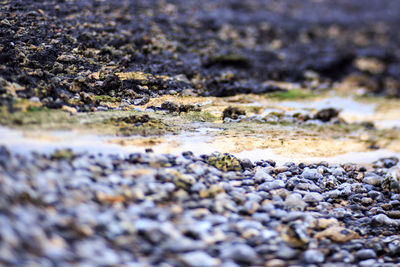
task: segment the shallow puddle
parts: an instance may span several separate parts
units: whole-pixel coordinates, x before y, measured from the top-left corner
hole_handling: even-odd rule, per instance
[[[264,159],[273,159],[280,163],[289,162],[316,162],[324,160],[333,163],[369,163],[382,157],[396,156],[400,158],[400,144],[398,130],[400,126],[400,100],[366,99],[359,101],[355,98],[328,95],[295,100],[280,100],[261,95],[250,94],[223,98],[209,97],[191,97],[165,96],[151,100],[148,104],[141,107],[139,113],[150,107],[158,107],[167,100],[177,104],[191,104],[201,107],[201,112],[176,114],[165,112],[146,112],[150,116],[158,119],[174,130],[157,136],[139,136],[119,137],[105,130],[111,127],[100,123],[106,118],[114,116],[127,116],[123,111],[104,113],[98,118],[92,114],[79,114],[74,118],[79,118],[80,124],[72,125],[68,131],[48,130],[42,129],[61,129],[64,125],[57,127],[40,127],[33,129],[21,127],[17,131],[0,126],[0,144],[7,145],[13,152],[24,153],[32,151],[43,153],[50,153],[57,149],[70,148],[79,153],[85,152],[107,154],[129,154],[135,152],[143,152],[150,149],[155,153],[169,153],[177,155],[186,151],[192,151],[195,155],[208,154],[215,152],[230,153],[243,158],[248,158],[254,161]],[[229,106],[235,106],[245,110],[248,117],[257,117],[262,118],[272,112],[284,113],[290,115],[300,112],[308,114],[330,107],[340,110],[340,115],[348,124],[336,125],[332,123],[325,124],[314,120],[317,125],[308,125],[296,123],[283,123],[278,119],[274,124],[249,120],[230,123],[223,123],[221,116],[224,109]],[[358,124],[362,122],[372,122],[378,130],[370,130]],[[93,128],[84,126],[94,122],[98,123]],[[207,113],[215,116],[206,117]]]
[[[279,105],[293,109],[298,110],[318,110],[326,108],[334,108],[340,110],[340,116],[344,119],[349,122],[353,122],[357,119],[362,120],[363,118],[372,116],[375,112],[376,104],[366,104],[358,102],[350,98],[336,97],[330,97],[314,101],[287,101],[279,103]]]
[[[392,157],[396,157],[400,158],[400,153],[382,149],[378,150],[371,151],[355,152],[349,152],[330,157],[305,157],[300,155],[294,156],[293,155],[289,157],[282,155],[274,153],[272,149],[254,149],[256,150],[244,151],[235,155],[241,158],[247,158],[253,161],[256,161],[262,159],[272,159],[279,164],[283,164],[287,162],[304,163],[313,163],[318,162],[325,161],[329,163],[335,163],[339,164],[344,163],[369,164],[375,161],[380,158]]]
[[[176,135],[172,135],[161,137],[142,137],[116,138],[112,136],[102,136],[82,134],[75,131],[65,131],[37,132],[24,133],[21,131],[0,127],[0,145],[4,145],[9,148],[13,153],[26,154],[30,152],[35,152],[47,154],[59,149],[71,148],[75,153],[82,153],[89,152],[93,154],[117,154],[126,155],[136,152],[143,152],[147,149],[151,148],[154,153],[169,153],[178,155],[186,151],[191,151],[196,155],[209,154],[217,151],[223,153],[230,153],[241,158],[247,158],[253,161],[271,159],[280,164],[287,162],[294,162],[298,163],[303,162],[308,163],[324,161],[331,163],[349,163],[368,164],[380,158],[393,156],[400,157],[400,153],[382,149],[371,151],[365,151],[341,153],[337,151],[330,156],[326,156],[322,153],[316,152],[309,146],[303,150],[298,147],[292,146],[293,150],[288,149],[285,153],[285,147],[276,148],[255,148],[248,146],[252,149],[244,150],[238,147],[239,143],[227,137],[223,142],[224,137],[221,137],[222,129],[205,127],[198,128],[196,132],[192,132]],[[321,144],[323,148],[327,145]],[[320,156],[311,156],[314,154]]]

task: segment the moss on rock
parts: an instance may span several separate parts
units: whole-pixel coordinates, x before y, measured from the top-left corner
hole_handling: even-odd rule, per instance
[[[208,164],[213,166],[220,170],[225,171],[240,171],[242,168],[240,163],[238,159],[232,155],[228,153],[222,153],[224,154],[218,153],[213,153],[208,159]]]

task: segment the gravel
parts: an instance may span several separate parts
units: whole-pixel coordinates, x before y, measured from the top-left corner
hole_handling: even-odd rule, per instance
[[[179,156],[136,153],[128,156],[83,154],[64,157],[62,151],[57,152],[58,156],[34,154],[19,155],[12,153],[5,147],[0,147],[0,264],[10,266],[221,266],[227,267],[248,266],[324,265],[329,266],[393,266],[400,261],[399,217],[396,212],[399,206],[400,194],[391,191],[381,183],[371,183],[368,177],[384,181],[398,167],[387,164],[390,169],[382,165],[368,171],[357,166],[351,167],[323,164],[299,165],[291,163],[280,166],[262,161],[249,164],[247,169],[230,170],[228,158],[235,164],[240,159],[213,154],[214,159],[224,158],[223,171],[207,163],[209,155],[198,157],[189,152]],[[342,177],[333,183],[325,183],[332,177]]]

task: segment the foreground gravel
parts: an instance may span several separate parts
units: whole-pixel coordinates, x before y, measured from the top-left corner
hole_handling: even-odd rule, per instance
[[[189,152],[179,156],[136,153],[125,158],[121,156],[77,155],[67,151],[60,151],[50,156],[36,154],[14,155],[4,147],[0,147],[0,263],[9,266],[195,266],[227,266],[400,266],[400,216],[399,171],[396,159],[386,159],[376,163],[374,172],[355,165],[330,165],[323,163],[309,165],[289,163],[277,167],[273,161],[252,162],[237,159],[230,155],[216,154],[198,157]]]

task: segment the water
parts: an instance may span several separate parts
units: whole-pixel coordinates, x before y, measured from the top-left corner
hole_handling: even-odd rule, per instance
[[[109,141],[116,140],[113,136],[102,136],[83,134],[73,131],[55,131],[43,133],[39,132],[27,135],[21,131],[0,127],[0,145],[4,145],[14,153],[23,154],[27,154],[30,152],[35,152],[47,154],[52,153],[56,150],[70,148],[76,153],[81,153],[104,154],[102,155],[115,154],[126,155],[136,152],[144,152],[145,148],[151,147],[155,153],[169,153],[178,155],[185,151],[192,151],[195,155],[208,154],[218,151],[224,153],[229,151],[217,146],[213,143],[213,138],[212,133],[217,133],[222,131],[222,129],[214,128],[198,128],[196,132],[192,132],[176,135],[164,136],[164,142],[153,146],[122,145]],[[380,150],[360,152],[351,152],[330,157],[309,157],[305,158],[300,156],[287,156],[275,153],[273,149],[255,149],[251,150],[247,150],[237,153],[231,153],[240,158],[247,158],[253,161],[271,159],[280,164],[287,162],[306,163],[325,161],[332,163],[370,163],[380,158],[395,156],[400,158],[400,153],[393,152],[388,150]],[[121,138],[117,140],[130,139],[128,138]]]
[[[272,149],[255,149],[253,150],[245,151],[235,154],[241,158],[247,158],[253,161],[257,161],[263,159],[272,159],[280,165],[287,162],[304,163],[313,163],[318,162],[325,161],[331,164],[351,163],[362,164],[368,164],[381,158],[390,157],[396,157],[400,158],[400,153],[382,149],[372,151],[356,152],[350,152],[330,157],[309,157],[305,158],[300,156],[295,156],[289,157],[282,155],[274,153]]]

